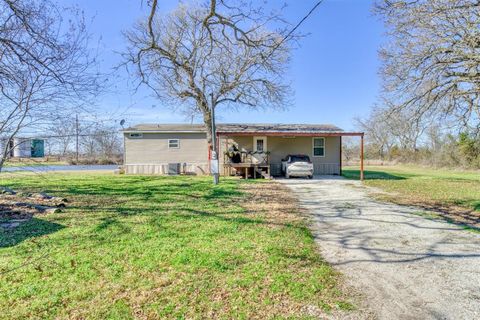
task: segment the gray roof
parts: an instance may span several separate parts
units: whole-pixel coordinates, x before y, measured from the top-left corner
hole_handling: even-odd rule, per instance
[[[122,131],[131,132],[137,131],[140,132],[146,132],[150,131],[155,132],[205,132],[205,126],[201,124],[139,124],[125,129]]]
[[[327,124],[218,124],[218,131],[224,133],[234,132],[237,133],[317,133],[321,132],[323,133],[340,132],[344,131],[342,129],[333,125]]]
[[[240,124],[242,123],[234,124],[221,123],[217,125],[217,132],[222,133],[327,133],[344,132],[341,128],[328,124]],[[124,129],[125,132],[176,132],[205,132],[205,126],[201,124],[138,124],[138,125]]]

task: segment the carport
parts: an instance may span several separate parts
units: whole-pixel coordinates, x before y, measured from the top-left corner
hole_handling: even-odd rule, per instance
[[[223,164],[223,175],[240,174],[246,178],[262,176],[266,178],[278,175],[281,167],[281,159],[288,154],[304,154],[309,155],[314,165],[314,171],[316,175],[342,175],[342,137],[349,136],[360,136],[360,180],[364,179],[364,132],[347,132],[332,125],[320,125],[270,124],[266,125],[258,124],[222,124],[217,127],[217,150],[219,150],[220,163]]]

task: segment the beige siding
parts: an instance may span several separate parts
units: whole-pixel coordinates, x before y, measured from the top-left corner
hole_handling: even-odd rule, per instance
[[[175,163],[203,164],[208,162],[208,147],[205,133],[144,133],[142,138],[130,138],[128,132],[125,135],[125,165],[139,164],[143,165]],[[180,139],[180,146],[177,150],[168,148],[168,139]]]
[[[131,138],[125,133],[125,166],[127,173],[148,174],[168,174],[168,163],[185,163],[182,169],[185,173],[200,174],[208,173],[208,148],[205,133],[144,133],[142,138]],[[325,157],[313,157],[313,137],[298,137],[290,138],[269,136],[267,140],[267,149],[270,153],[270,161],[273,173],[279,167],[283,158],[289,154],[305,154],[310,156],[314,164],[315,174],[340,174],[340,137],[325,137]],[[253,151],[253,136],[232,136],[227,138],[230,146],[234,142],[238,145],[240,150]],[[220,164],[224,162],[224,153],[226,149],[226,138],[222,136],[219,142],[220,148]],[[168,148],[168,139],[180,139],[180,148],[176,149]]]
[[[272,166],[272,171],[281,164],[281,160],[288,154],[304,154],[309,155],[314,165],[316,175],[317,174],[340,174],[340,153],[341,141],[340,137],[325,137],[325,157],[313,157],[313,137],[296,137],[292,138],[282,137],[267,137],[267,150],[270,151],[270,162]],[[233,136],[228,138],[230,146],[234,142],[238,144],[240,150],[251,151],[253,150],[253,136]],[[222,160],[223,162],[223,153],[226,147],[225,142],[225,137],[223,137],[220,142]]]
[[[284,138],[280,137],[267,137],[267,143],[268,149],[271,153],[270,158],[272,163],[279,163],[287,154],[304,154],[309,155],[313,163],[339,163],[340,155],[340,137],[325,137],[325,157],[313,157],[313,137],[307,137]]]

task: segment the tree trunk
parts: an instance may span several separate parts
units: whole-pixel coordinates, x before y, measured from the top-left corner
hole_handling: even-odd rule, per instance
[[[209,110],[204,110],[203,115],[204,124],[206,129],[206,134],[207,142],[209,146],[210,149],[212,149],[212,115],[210,110],[208,109]]]

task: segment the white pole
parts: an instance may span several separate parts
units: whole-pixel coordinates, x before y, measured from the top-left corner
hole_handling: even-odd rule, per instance
[[[215,108],[213,96],[213,93],[211,93],[211,112],[212,134],[212,150],[211,165],[214,185],[217,185],[219,182],[219,166],[217,150],[216,145],[216,137],[215,116]]]

